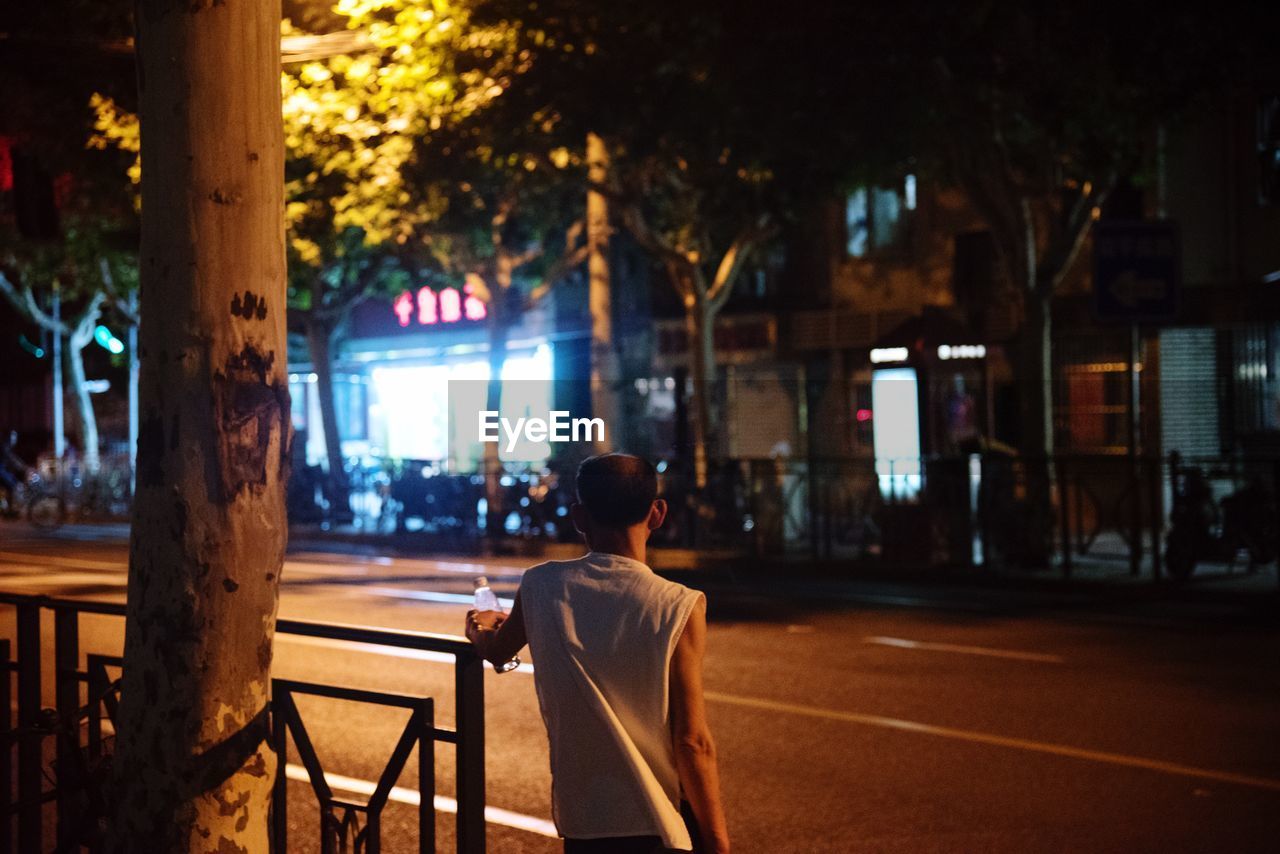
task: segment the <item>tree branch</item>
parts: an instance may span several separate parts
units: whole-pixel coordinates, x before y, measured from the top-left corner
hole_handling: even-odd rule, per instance
[[[526,309],[531,308],[544,298],[554,285],[574,269],[586,262],[590,256],[591,246],[583,245],[559,257],[547,272],[542,281],[529,295],[525,303]]]
[[[1042,280],[1046,282],[1042,296],[1050,296],[1055,292],[1072,268],[1084,246],[1093,221],[1093,211],[1104,203],[1118,179],[1113,171],[1101,186],[1093,186],[1089,192],[1082,192],[1068,222],[1064,239],[1059,247],[1052,247],[1046,258],[1045,266],[1037,277],[1038,282]]]
[[[64,322],[56,321],[39,307],[31,288],[25,285],[18,287],[13,284],[5,271],[0,270],[0,290],[14,307],[31,322],[50,332],[67,337],[71,332]]]
[[[532,262],[537,260],[543,256],[544,250],[541,245],[537,245],[521,253],[513,254],[510,259],[511,267],[513,271]]]
[[[68,338],[71,349],[82,349],[92,341],[97,324],[101,314],[102,305],[107,298],[106,294],[100,291],[95,294],[76,320],[72,331]]]
[[[707,292],[706,298],[713,310],[717,310],[727,301],[734,283],[754,252],[777,231],[766,214],[740,232],[722,258],[712,282]]]
[[[641,246],[664,264],[675,264],[685,267],[695,266],[696,262],[685,253],[677,249],[669,242],[654,232],[637,206],[632,203],[623,203],[621,209],[623,222],[627,229]]]
[[[102,280],[105,291],[113,307],[123,318],[129,324],[135,326],[140,325],[140,315],[136,308],[136,303],[125,299],[116,289],[114,277],[106,258],[100,258],[99,262]]]

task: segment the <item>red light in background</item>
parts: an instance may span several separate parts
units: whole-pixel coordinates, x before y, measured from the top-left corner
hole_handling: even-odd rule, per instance
[[[13,166],[11,153],[12,144],[9,138],[0,135],[0,192],[10,192],[13,188]]]
[[[418,292],[417,297],[419,313],[418,321],[419,325],[431,325],[437,322],[436,294],[427,287],[422,287]]]
[[[457,290],[449,288],[441,291],[439,295],[440,317],[443,322],[448,323],[457,322],[461,317],[461,299]]]
[[[463,319],[472,320],[483,320],[487,314],[487,305],[477,297],[471,295],[472,288],[469,284],[465,289],[466,298],[456,288],[445,288],[438,293],[425,286],[414,292],[407,291],[402,293],[393,301],[392,308],[401,327],[408,327],[416,320],[417,325],[430,326],[439,323],[454,323]]]
[[[873,414],[872,410],[863,408],[856,411],[856,420],[861,423],[869,422],[873,419]]]
[[[397,317],[400,327],[409,327],[413,314],[413,300],[409,292],[404,292],[393,302],[393,309]]]
[[[467,283],[462,290],[467,295],[463,303],[464,313],[467,319],[472,320],[480,320],[485,318],[486,314],[486,307],[483,301],[473,295],[474,287],[471,283]]]

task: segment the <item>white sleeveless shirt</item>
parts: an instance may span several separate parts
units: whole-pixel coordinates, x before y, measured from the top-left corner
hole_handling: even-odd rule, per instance
[[[520,587],[521,608],[535,668],[535,685],[549,739],[554,823],[563,837],[585,839],[618,836],[659,836],[667,848],[690,850],[693,845],[679,812],[680,788],[674,753],[669,704],[669,663],[689,615],[702,594],[656,576],[644,563],[616,555],[592,551],[580,559],[544,563],[525,572]]]

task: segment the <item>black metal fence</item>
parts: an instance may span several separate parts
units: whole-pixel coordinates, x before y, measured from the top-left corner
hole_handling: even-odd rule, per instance
[[[274,790],[271,833],[275,851],[288,851],[285,748],[290,737],[304,766],[320,812],[321,851],[380,851],[380,814],[414,747],[418,749],[419,847],[422,852],[435,851],[434,746],[438,741],[455,746],[457,802],[456,833],[459,854],[482,854],[485,850],[484,702],[483,663],[467,640],[451,636],[331,623],[278,620],[276,633],[449,654],[454,657],[455,728],[435,724],[433,699],[284,680],[272,680],[272,744],[280,758]],[[46,804],[56,811],[56,851],[96,850],[97,819],[105,814],[104,722],[115,723],[120,683],[110,675],[122,665],[118,657],[82,651],[79,640],[81,613],[124,617],[124,605],[0,593],[0,603],[15,608],[17,656],[11,659],[10,640],[0,638],[0,736],[4,741],[0,754],[0,851],[42,852]],[[370,797],[363,802],[334,796],[293,697],[301,694],[410,709],[411,715]],[[53,615],[54,709],[44,708],[42,700],[42,613],[46,610]],[[14,727],[11,714],[11,683],[16,674],[17,720]],[[45,767],[50,740],[54,741],[52,765]],[[13,754],[17,754],[15,799]]]
[[[1276,520],[1260,520],[1280,490],[1280,467],[1275,459],[1242,457],[1196,458],[1063,453],[1039,461],[1001,452],[893,460],[869,458],[746,458],[711,460],[706,484],[696,488],[689,471],[670,461],[659,463],[662,493],[672,508],[666,524],[655,535],[654,545],[746,555],[875,564],[891,567],[983,566],[1018,569],[1052,566],[1067,576],[1084,569],[1167,576],[1171,535],[1174,551],[1232,566],[1235,546],[1249,552],[1250,567],[1269,554],[1258,538],[1275,539]],[[434,463],[405,463],[374,488],[365,482],[354,527],[372,535],[412,532],[398,546],[444,552],[470,552],[485,548],[482,478],[452,474]],[[522,541],[534,555],[544,541],[577,541],[568,514],[574,479],[554,469],[511,468],[503,477],[503,527],[509,539]],[[1203,491],[1201,530],[1187,534],[1186,484]]]
[[[1203,480],[1207,531],[1197,536],[1213,540],[1215,547],[1198,546],[1202,558],[1232,562],[1236,546],[1258,558],[1271,558],[1258,541],[1276,536],[1275,496],[1280,493],[1280,466],[1272,459],[1232,458],[1198,459],[1069,454],[1033,461],[1003,453],[891,461],[867,459],[768,459],[722,460],[712,465],[706,488],[697,491],[681,477],[666,476],[663,490],[672,506],[671,522],[657,533],[658,544],[774,556],[878,563],[896,566],[995,566],[1012,568],[1053,565],[1068,576],[1087,563],[1161,577],[1171,531],[1185,522],[1186,486]]]

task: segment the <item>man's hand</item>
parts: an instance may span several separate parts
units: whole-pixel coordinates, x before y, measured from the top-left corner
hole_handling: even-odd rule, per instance
[[[477,611],[473,609],[467,612],[465,636],[475,644],[479,633],[496,631],[507,619],[507,615],[500,611]]]
[[[481,611],[471,610],[467,612],[465,633],[482,657],[497,667],[511,660],[527,642],[523,620],[520,598],[517,593],[510,615],[499,611]]]

